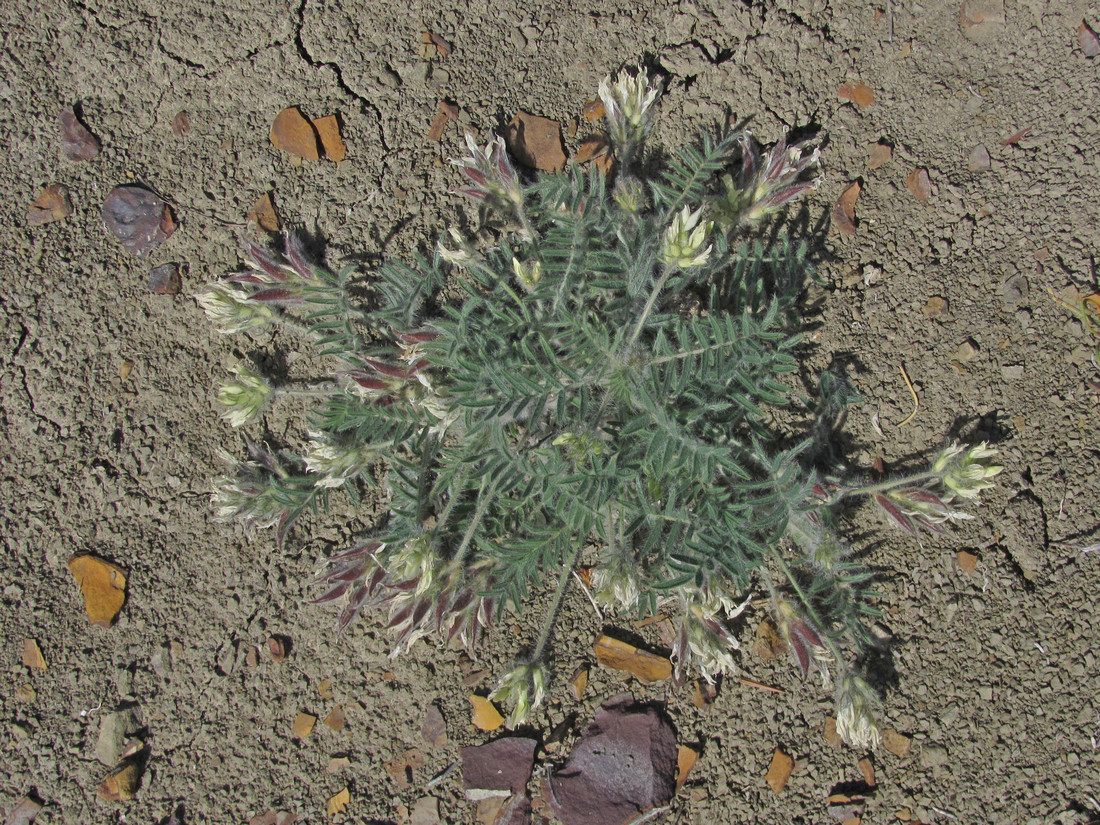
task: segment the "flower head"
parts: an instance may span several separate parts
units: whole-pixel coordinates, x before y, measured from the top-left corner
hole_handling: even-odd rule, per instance
[[[968,447],[956,443],[944,449],[933,465],[933,471],[939,473],[944,486],[954,494],[966,499],[976,499],[981,491],[994,485],[991,479],[1003,471],[1003,466],[994,464],[990,460],[999,454],[996,449],[988,446],[986,441],[979,444]]]
[[[630,560],[620,555],[614,555],[610,559],[603,561],[592,570],[591,583],[595,598],[599,603],[612,606],[621,611],[636,611],[641,590],[637,565]]]
[[[662,92],[662,82],[655,78],[650,78],[645,69],[639,65],[634,74],[623,71],[614,83],[609,75],[599,85],[599,96],[604,105],[610,136],[620,150],[628,150],[644,142],[652,128],[655,116],[654,104]]]
[[[670,266],[686,269],[702,266],[707,263],[714,244],[706,245],[713,226],[713,221],[702,221],[702,207],[693,212],[686,205],[675,217],[665,233],[661,256],[663,261]]]
[[[877,705],[877,698],[873,690],[862,677],[849,671],[844,674],[840,680],[837,695],[837,732],[848,746],[861,750],[873,749],[880,739],[880,731],[874,719],[874,711]]]
[[[470,154],[462,158],[452,159],[451,163],[461,168],[472,184],[458,192],[481,202],[509,210],[521,205],[523,197],[519,178],[507,152],[503,138],[496,136],[481,149],[471,134],[466,133],[466,141]]]
[[[319,476],[315,486],[329,488],[341,487],[347,480],[354,478],[364,471],[376,460],[378,452],[373,446],[353,440],[338,442],[319,432],[311,432],[309,446],[303,458],[308,471]]]
[[[753,223],[784,208],[787,204],[816,189],[821,183],[821,177],[808,177],[820,162],[820,148],[809,149],[807,141],[789,146],[784,135],[765,156],[760,154],[750,133],[746,131],[740,138],[742,151],[740,170],[731,178],[725,199],[727,203],[726,213],[733,223]]]
[[[502,676],[497,686],[490,695],[490,699],[512,706],[512,710],[506,720],[507,727],[513,728],[527,721],[532,711],[542,703],[546,695],[547,673],[545,666],[540,662],[518,664]]]
[[[196,296],[196,301],[213,321],[218,324],[222,333],[230,334],[265,325],[275,318],[275,311],[269,306],[249,301],[250,295],[243,288],[227,283],[217,283]]]
[[[234,427],[240,427],[257,420],[274,396],[274,389],[262,375],[243,363],[239,363],[230,368],[236,379],[223,384],[218,393],[217,400],[227,408],[221,415]]]

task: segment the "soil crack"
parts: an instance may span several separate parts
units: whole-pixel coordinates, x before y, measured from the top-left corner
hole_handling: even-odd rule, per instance
[[[332,71],[338,87],[361,107],[361,113],[369,113],[374,116],[378,125],[378,136],[382,149],[389,153],[390,149],[385,139],[384,132],[381,127],[382,119],[381,111],[375,104],[351,87],[344,78],[342,68],[339,63],[335,62],[316,59],[305,42],[304,34],[305,18],[308,0],[300,0],[297,12],[297,22],[295,28],[294,43],[299,56],[313,68],[327,68]]]

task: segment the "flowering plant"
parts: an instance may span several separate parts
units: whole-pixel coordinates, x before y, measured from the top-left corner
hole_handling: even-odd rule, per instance
[[[831,431],[826,420],[847,401],[843,382],[822,380],[823,398],[807,406],[783,379],[798,369],[795,303],[809,269],[805,248],[772,231],[769,244],[755,238],[762,223],[814,188],[819,151],[783,140],[763,155],[746,133],[709,136],[675,154],[659,174],[645,148],[662,85],[641,69],[599,85],[616,162],[612,172],[572,170],[529,182],[515,168],[500,137],[454,162],[468,180],[462,191],[498,220],[495,244],[449,229],[430,260],[384,263],[372,276],[382,301],[369,312],[353,304],[348,288],[351,270],[334,272],[310,259],[298,238],[288,234],[283,257],[249,244],[246,271],[211,286],[198,301],[227,333],[278,323],[302,333],[326,360],[327,375],[306,385],[278,387],[245,364],[218,394],[232,426],[249,427],[284,395],[315,398],[305,447],[296,453],[256,442],[214,486],[218,518],[240,518],[251,528],[275,526],[281,541],[300,514],[341,488],[354,496],[382,471],[389,517],[369,534],[321,563],[315,602],[338,604],[337,631],[343,633],[366,607],[381,611],[400,651],[428,633],[473,647],[507,603],[522,608],[531,589],[552,585],[555,593],[539,635],[502,680],[494,696],[511,707],[510,724],[521,723],[551,688],[549,648],[562,601],[579,566],[588,567],[594,598],[614,610],[669,614],[677,630],[671,653],[678,680],[693,668],[709,681],[736,668],[737,639],[729,623],[761,585],[771,594],[772,612],[801,673],[836,674],[839,729],[854,744],[872,743],[874,695],[859,670],[869,574],[853,564],[829,524],[841,503],[860,496],[875,501],[893,522],[912,533],[956,519],[999,470],[987,445],[946,447],[926,473],[865,486],[817,474],[810,456],[823,454]],[[781,450],[768,408],[812,409],[802,442]],[[439,298],[447,275],[463,290],[460,301]]]

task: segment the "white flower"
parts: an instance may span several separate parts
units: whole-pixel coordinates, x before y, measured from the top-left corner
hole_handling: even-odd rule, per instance
[[[645,69],[639,66],[635,74],[622,72],[613,84],[610,76],[604,78],[599,85],[599,95],[604,105],[606,118],[612,140],[619,146],[627,146],[639,143],[645,139],[652,127],[654,118],[653,106],[663,90],[661,81],[649,77]]]
[[[210,318],[220,326],[220,331],[225,334],[236,333],[247,329],[265,325],[275,317],[275,311],[267,306],[248,301],[248,294],[241,288],[224,283],[213,284],[207,291],[197,295],[196,300]]]
[[[318,432],[311,432],[309,446],[303,458],[308,471],[319,476],[314,486],[329,488],[341,487],[346,481],[359,475],[377,458],[377,452],[371,445],[350,443],[342,444],[334,442]]]
[[[713,248],[712,244],[703,248],[707,241],[713,225],[713,221],[702,221],[702,207],[692,212],[688,206],[684,206],[681,212],[676,215],[665,233],[661,257],[666,264],[684,269],[702,266],[706,263]]]
[[[233,427],[241,427],[256,420],[273,398],[274,390],[264,377],[243,363],[238,363],[231,370],[237,377],[220,388],[217,398],[226,408],[222,415]]]

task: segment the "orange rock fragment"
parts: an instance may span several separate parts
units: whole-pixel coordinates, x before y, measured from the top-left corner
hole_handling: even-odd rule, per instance
[[[601,134],[597,134],[588,137],[580,144],[574,157],[574,161],[580,165],[594,159],[607,155],[611,148],[610,141],[606,135]]]
[[[689,773],[696,763],[698,759],[699,755],[698,751],[686,745],[680,745],[677,754],[677,765],[678,771],[675,790],[674,793],[678,793],[685,783]]]
[[[334,817],[344,812],[350,802],[351,798],[349,787],[345,786],[346,787],[326,801],[326,811],[330,817]]]
[[[292,725],[291,731],[293,736],[299,739],[304,739],[312,733],[317,717],[304,712],[299,712]]]
[[[255,202],[247,215],[247,219],[256,223],[259,228],[269,233],[277,233],[280,228],[280,222],[275,208],[272,193],[264,193]]]
[[[832,221],[839,231],[848,235],[853,235],[856,231],[855,205],[861,190],[861,184],[857,181],[851,183],[845,188],[834,206],[832,213]]]
[[[778,794],[783,790],[793,771],[794,765],[794,759],[777,748],[774,753],[770,766],[765,777],[765,781],[774,793]]]
[[[973,574],[976,568],[978,557],[974,554],[964,550],[957,553],[957,561],[961,570],[968,575]]]
[[[322,151],[325,157],[334,162],[341,162],[347,156],[347,148],[341,133],[338,115],[330,115],[313,119],[312,124],[315,129],[320,140]]]
[[[472,724],[480,730],[489,732],[499,729],[504,721],[504,717],[488,698],[476,695],[470,695],[469,700],[472,706],[472,714],[471,718]]]
[[[823,732],[823,737],[828,744],[835,749],[840,749],[843,745],[843,740],[837,730],[837,718],[829,716],[825,722]]]
[[[45,188],[28,207],[27,221],[28,225],[38,225],[62,220],[72,214],[73,208],[67,187],[59,183]]]
[[[92,623],[106,627],[114,622],[126,599],[126,575],[122,568],[90,554],[77,554],[69,560],[68,566],[79,585],[85,600],[85,606],[89,619]]]
[[[588,666],[582,665],[577,668],[570,680],[570,691],[575,701],[581,701],[588,684],[589,678]]]
[[[862,108],[873,104],[875,99],[873,90],[866,84],[861,82],[855,84],[849,83],[845,83],[840,86],[838,90],[838,97],[849,100],[855,103]]]
[[[564,167],[567,158],[564,149],[560,122],[520,110],[509,124],[505,136],[510,151],[522,164],[544,171],[557,172]]]
[[[858,766],[867,786],[873,788],[876,784],[876,779],[874,765],[870,756],[865,756],[858,761]]]
[[[25,667],[46,670],[47,666],[40,648],[36,640],[26,637],[23,641],[23,649],[22,662]]]
[[[600,120],[605,115],[606,111],[605,106],[601,100],[588,100],[583,107],[582,113],[586,120],[593,122]]]
[[[318,160],[321,156],[318,133],[314,125],[300,111],[297,107],[288,107],[280,112],[273,122],[269,138],[276,148],[306,160]]]
[[[602,665],[613,669],[627,671],[644,683],[649,683],[666,680],[672,676],[672,666],[669,659],[640,649],[627,643],[606,635],[601,635],[596,641],[594,648],[597,660]]]

